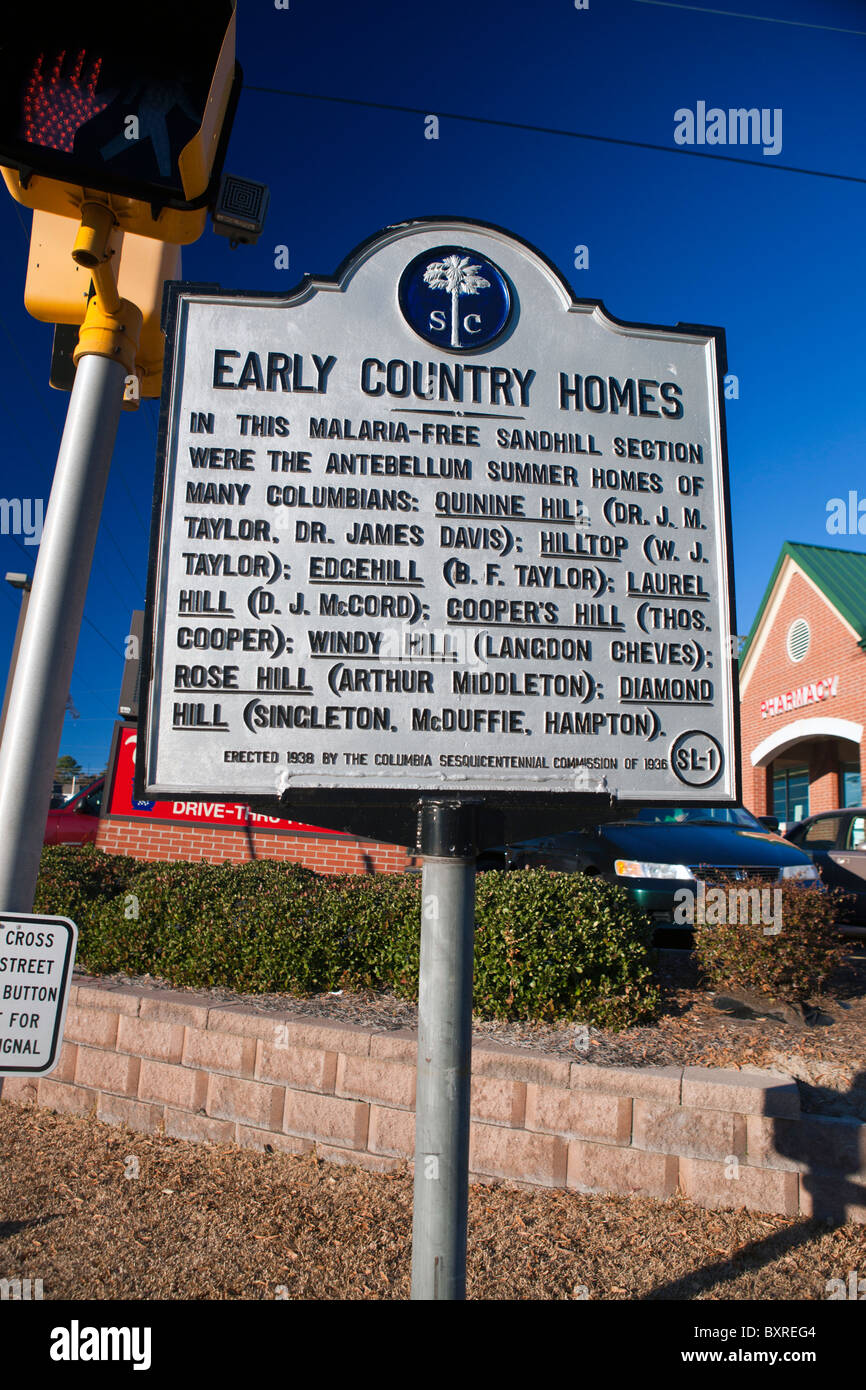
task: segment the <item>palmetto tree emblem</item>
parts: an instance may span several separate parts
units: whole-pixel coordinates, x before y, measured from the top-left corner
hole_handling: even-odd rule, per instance
[[[461,347],[459,336],[459,317],[458,308],[460,294],[477,294],[479,290],[489,287],[491,282],[476,273],[480,268],[480,264],[470,264],[470,257],[452,254],[439,261],[431,262],[424,272],[424,282],[432,289],[442,289],[451,295],[451,347]]]

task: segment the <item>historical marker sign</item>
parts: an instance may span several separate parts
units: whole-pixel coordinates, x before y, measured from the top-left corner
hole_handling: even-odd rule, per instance
[[[482,223],[435,219],[391,227],[356,250],[332,280],[309,277],[287,298],[175,285],[170,307],[157,500],[160,519],[152,545],[139,796],[284,797],[284,804],[353,803],[426,792],[482,795],[509,805],[550,805],[600,793],[627,801],[730,802],[738,796],[730,555],[721,388],[725,349],[721,329],[623,324],[596,302],[576,300],[553,266],[519,238]]]
[[[77,929],[69,919],[61,917],[0,913],[0,1076],[50,1073],[58,1063],[77,941]]]

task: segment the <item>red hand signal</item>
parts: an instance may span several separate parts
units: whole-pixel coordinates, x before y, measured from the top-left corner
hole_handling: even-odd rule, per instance
[[[39,54],[24,96],[24,131],[27,142],[72,153],[75,136],[79,128],[107,107],[111,99],[111,94],[101,101],[94,96],[102,60],[98,58],[92,63],[89,75],[82,81],[86,50],[81,50],[68,77],[61,76],[66,53],[62,51],[57,57],[47,82],[42,70],[44,54]]]

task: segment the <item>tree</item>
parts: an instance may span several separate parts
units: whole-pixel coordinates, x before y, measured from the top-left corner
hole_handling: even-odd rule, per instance
[[[458,306],[460,294],[476,294],[479,289],[488,288],[491,282],[476,274],[480,265],[471,265],[469,256],[462,257],[453,254],[440,261],[434,261],[425,269],[424,280],[432,289],[442,289],[451,294],[451,347],[460,347]]]
[[[69,780],[79,775],[82,770],[81,766],[73,756],[69,755],[63,755],[57,759],[55,771],[55,780],[62,782]]]

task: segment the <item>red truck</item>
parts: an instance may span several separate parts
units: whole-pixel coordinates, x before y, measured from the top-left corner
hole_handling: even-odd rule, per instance
[[[74,796],[60,808],[49,810],[44,841],[46,845],[91,843],[96,840],[100,809],[104,788],[104,778],[100,778]]]

